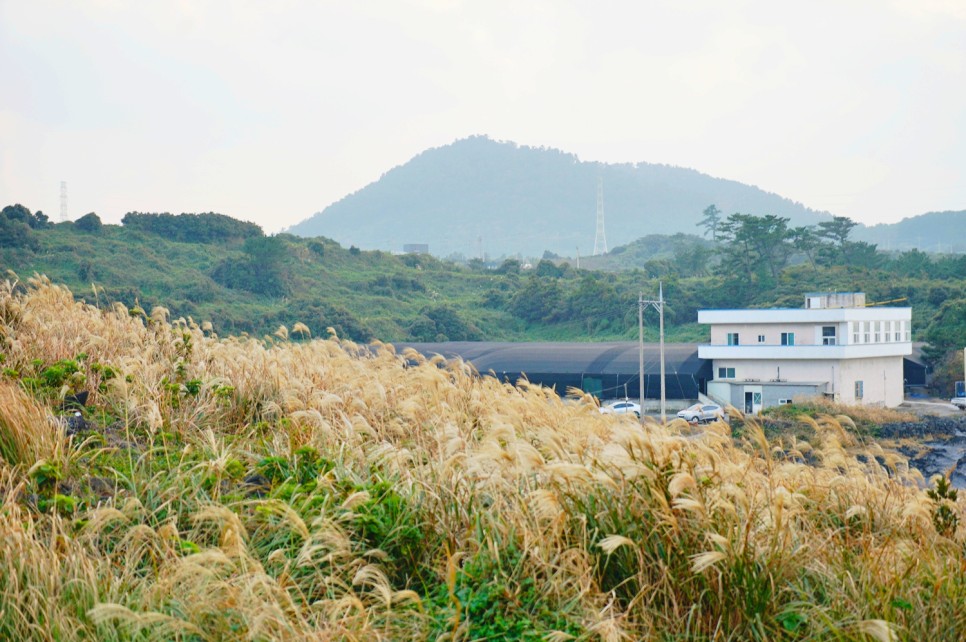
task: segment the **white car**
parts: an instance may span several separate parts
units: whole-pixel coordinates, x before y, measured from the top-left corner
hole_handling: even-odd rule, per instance
[[[955,397],[950,400],[951,404],[962,410],[966,410],[966,397]]]
[[[632,413],[639,418],[641,415],[641,408],[639,404],[625,400],[621,400],[600,408],[600,412],[604,414],[625,414]]]
[[[691,423],[698,423],[709,422],[717,420],[723,420],[725,416],[725,411],[721,406],[714,404],[704,404],[698,403],[678,412],[677,416]]]

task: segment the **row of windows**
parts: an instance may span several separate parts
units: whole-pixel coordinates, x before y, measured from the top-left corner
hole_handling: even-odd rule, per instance
[[[835,345],[835,326],[823,327],[823,345]],[[795,346],[795,332],[782,332],[780,337],[781,345],[786,346]],[[727,345],[732,346],[740,345],[739,333],[727,333]],[[759,334],[757,337],[759,345],[765,343],[766,339],[765,335]],[[831,335],[826,335],[826,331],[830,331]]]
[[[849,323],[853,344],[866,343],[884,343],[910,341],[910,330],[905,321],[867,321]]]
[[[848,323],[852,332],[852,344],[910,341],[910,332],[904,321],[878,321],[874,322],[866,322]],[[822,326],[821,333],[821,345],[837,345],[838,341],[836,326]],[[784,346],[792,346],[796,345],[794,332],[782,332],[780,336],[780,344]],[[727,333],[727,345],[732,346],[742,345],[738,332]],[[766,340],[765,334],[757,334],[757,340],[758,344],[764,344]]]

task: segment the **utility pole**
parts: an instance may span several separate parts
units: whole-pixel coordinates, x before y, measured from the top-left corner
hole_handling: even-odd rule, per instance
[[[661,407],[661,411],[662,425],[666,423],[666,387],[665,364],[664,327],[664,312],[663,283],[659,281],[659,341],[660,347]]]
[[[662,424],[666,424],[666,390],[664,336],[664,311],[663,284],[662,281],[659,285],[659,300],[644,300],[643,293],[639,294],[638,310],[639,314],[639,369],[640,391],[640,401],[643,411],[643,405],[645,393],[644,354],[644,337],[643,314],[646,307],[654,307],[659,313],[660,374],[661,404],[661,418]]]
[[[641,415],[640,419],[643,424],[645,391],[644,358],[644,349],[643,314],[645,305],[643,297],[643,293],[639,293],[638,310],[639,332],[639,403],[641,407]]]

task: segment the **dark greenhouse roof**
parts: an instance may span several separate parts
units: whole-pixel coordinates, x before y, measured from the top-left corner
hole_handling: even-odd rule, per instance
[[[398,354],[409,346],[427,357],[438,353],[447,358],[459,357],[472,364],[480,373],[526,373],[637,374],[639,366],[638,344],[633,342],[574,343],[570,342],[448,342],[444,343],[395,343]],[[697,374],[705,362],[698,358],[698,344],[665,344],[665,368],[667,374]],[[659,343],[646,343],[645,348],[645,374],[660,374],[659,355]]]

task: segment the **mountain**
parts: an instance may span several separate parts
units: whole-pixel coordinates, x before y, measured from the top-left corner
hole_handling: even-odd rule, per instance
[[[925,252],[956,253],[966,252],[966,236],[963,232],[966,228],[966,210],[956,211],[932,212],[904,219],[896,224],[883,224],[867,227],[857,226],[853,233],[855,239],[877,244],[881,250],[905,250],[918,249]]]
[[[613,164],[580,161],[575,155],[554,149],[528,147],[476,135],[445,146],[430,149],[288,230],[299,236],[324,236],[365,249],[400,251],[405,243],[427,243],[432,254],[480,256],[481,250],[490,256],[510,255],[539,256],[546,250],[566,255],[591,254],[595,240],[598,178],[603,180],[607,243],[612,248],[650,234],[695,233],[704,208],[713,203],[724,213],[773,214],[789,218],[794,226],[814,224],[830,216],[756,187],[703,174],[691,169],[649,163]]]

